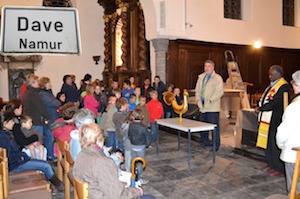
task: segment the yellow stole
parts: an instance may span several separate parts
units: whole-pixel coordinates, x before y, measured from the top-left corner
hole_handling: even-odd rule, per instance
[[[261,148],[266,149],[267,147],[268,136],[271,118],[273,113],[273,111],[264,111],[260,112],[258,117],[259,119],[259,124],[257,141],[256,146]],[[259,102],[259,106],[261,107],[262,105],[268,103],[270,99],[271,101],[273,98],[273,97],[277,92],[282,85],[287,84],[286,80],[284,78],[280,78],[278,82],[276,82],[270,89],[270,86],[266,88],[266,89]]]

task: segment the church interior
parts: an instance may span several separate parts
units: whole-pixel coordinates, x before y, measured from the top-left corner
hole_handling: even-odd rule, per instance
[[[179,131],[165,126],[159,126],[159,154],[157,145],[151,145],[146,150],[147,167],[143,174],[149,182],[142,186],[145,194],[150,194],[158,199],[173,198],[234,199],[267,198],[272,199],[271,195],[282,194],[288,198],[285,175],[271,175],[261,170],[266,164],[265,149],[256,147],[259,128],[258,115],[255,109],[270,83],[270,66],[279,65],[283,70],[282,76],[289,84],[291,99],[298,96],[293,90],[292,75],[300,69],[300,0],[217,0],[213,1],[201,0],[95,0],[0,0],[0,6],[74,8],[78,10],[81,51],[80,55],[67,55],[44,53],[0,55],[0,97],[3,103],[20,97],[20,91],[27,75],[33,73],[40,77],[50,77],[52,86],[52,91],[55,96],[61,89],[65,75],[74,75],[77,79],[73,82],[79,87],[85,74],[91,74],[93,80],[99,79],[104,91],[108,91],[114,82],[118,82],[120,90],[124,82],[133,76],[136,86],[142,87],[145,79],[149,78],[152,84],[157,75],[166,86],[172,84],[176,88],[188,90],[188,111],[182,117],[191,120],[199,120],[200,115],[197,103],[196,88],[197,80],[204,71],[204,66],[207,60],[214,61],[214,70],[223,80],[224,93],[220,100],[219,125],[221,144],[217,151],[201,146],[201,136],[197,133],[191,134],[183,133],[179,135]],[[76,190],[70,187],[68,196],[64,193],[51,194],[53,199],[74,198]],[[59,165],[51,165],[55,172],[59,173]],[[216,153],[216,162],[212,163],[211,157]],[[181,139],[181,151],[178,147]]]

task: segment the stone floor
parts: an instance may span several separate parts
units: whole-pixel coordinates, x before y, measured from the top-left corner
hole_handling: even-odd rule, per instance
[[[228,124],[225,131],[221,132],[221,139],[222,145],[217,153],[215,166],[212,162],[212,151],[208,148],[201,148],[199,142],[192,140],[191,149],[191,175],[188,174],[187,157],[187,138],[181,137],[181,151],[177,151],[177,135],[160,130],[160,154],[156,155],[155,147],[148,148],[146,152],[147,167],[144,173],[144,178],[148,179],[149,183],[143,187],[145,193],[154,195],[158,199],[175,199],[180,198],[193,199],[262,199],[267,196],[277,193],[285,194],[285,181],[284,177],[272,177],[260,170],[265,164],[265,163],[242,156],[233,153],[233,125]],[[65,198],[62,196],[53,197],[59,199]]]

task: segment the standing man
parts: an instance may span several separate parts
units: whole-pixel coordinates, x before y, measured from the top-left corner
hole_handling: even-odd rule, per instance
[[[283,101],[284,103],[284,93],[286,92],[289,101],[289,96],[290,86],[283,77],[283,70],[281,66],[277,65],[270,66],[269,73],[270,85],[266,89],[263,94],[255,110],[259,114],[258,117],[259,124],[258,135],[256,146],[262,148],[266,149],[266,156],[267,166],[261,170],[268,172],[272,176],[281,176],[284,172],[284,167],[283,163],[279,158],[280,150],[276,144],[276,140],[277,128],[282,121],[282,117],[284,110]]]
[[[223,84],[223,80],[221,76],[214,71],[214,66],[215,66],[214,62],[210,60],[206,60],[204,64],[204,73],[200,74],[198,78],[195,90],[196,90],[195,96],[200,112],[201,112],[200,117],[200,121],[210,123],[217,124],[216,133],[211,136],[215,136],[216,143],[216,150],[218,151],[220,144],[219,120],[219,116],[221,105],[221,98],[224,92]],[[212,146],[212,142],[208,139],[208,133],[201,133],[201,141],[203,146]]]
[[[155,76],[154,79],[153,86],[154,90],[156,90],[158,94],[158,100],[162,103],[164,111],[164,115],[166,112],[166,110],[167,106],[164,101],[163,98],[163,93],[167,91],[167,87],[166,86],[161,80],[159,76]]]
[[[46,147],[47,151],[47,155],[48,159],[51,159],[54,163],[56,160],[53,149],[54,145],[54,138],[51,131],[48,122],[49,124],[50,117],[49,113],[39,94],[40,92],[39,84],[38,80],[38,76],[37,76],[33,74],[29,74],[27,77],[27,88],[24,94],[23,103],[24,109],[24,113],[28,115],[32,118],[33,128],[39,131],[44,136],[45,136],[44,146]]]

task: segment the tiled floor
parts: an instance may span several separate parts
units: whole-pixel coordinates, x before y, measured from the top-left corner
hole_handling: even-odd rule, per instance
[[[177,135],[170,133],[160,131],[160,154],[156,155],[155,147],[148,148],[146,152],[147,167],[144,173],[144,178],[148,179],[149,183],[143,186],[145,193],[154,195],[158,199],[174,199],[178,198],[193,199],[261,199],[267,196],[277,193],[285,194],[285,181],[284,177],[271,177],[259,169],[266,165],[261,162],[245,157],[233,153],[233,125],[225,125],[225,130],[222,131],[221,136],[222,145],[220,149],[217,153],[216,164],[212,165],[212,153],[209,148],[201,148],[198,142],[192,140],[191,155],[191,175],[188,174],[187,157],[187,138],[181,138],[181,151],[177,151]],[[64,198],[63,196],[54,197],[58,199]]]

